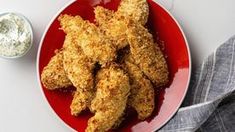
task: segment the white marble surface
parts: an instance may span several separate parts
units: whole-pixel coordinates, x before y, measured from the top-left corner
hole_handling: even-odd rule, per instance
[[[37,82],[36,73],[36,54],[40,39],[47,25],[54,14],[70,0],[0,0],[0,13],[9,12],[18,12],[23,14],[30,19],[33,25],[35,37],[34,45],[30,52],[23,58],[16,60],[8,60],[0,59],[0,90],[1,88],[0,97],[0,132],[11,132],[15,131],[30,132],[62,132],[73,131],[65,125],[59,118],[55,116],[45,101]],[[235,34],[235,7],[234,9],[235,1],[233,0],[158,0],[157,1],[167,8],[180,23],[187,36],[192,53],[193,66],[199,65],[205,57],[213,51],[213,50],[230,37]]]

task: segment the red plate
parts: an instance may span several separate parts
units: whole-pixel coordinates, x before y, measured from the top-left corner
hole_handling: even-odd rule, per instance
[[[163,42],[166,56],[170,71],[170,77],[171,81],[167,87],[162,90],[157,91],[156,104],[156,109],[152,116],[145,121],[141,121],[136,118],[136,114],[130,114],[118,131],[123,131],[148,132],[156,130],[163,126],[175,113],[181,104],[185,96],[188,86],[190,78],[191,68],[190,54],[186,39],[180,27],[177,23],[175,19],[161,6],[151,0],[148,0],[150,8],[150,15],[148,25],[149,29],[153,32],[154,36]],[[93,7],[97,5],[101,5],[107,8],[115,10],[119,4],[120,0],[81,0],[77,1],[74,1],[67,6],[59,13],[49,26],[44,35],[41,42],[40,48],[38,54],[38,77],[39,79],[43,68],[47,65],[50,59],[54,54],[54,50],[62,47],[65,35],[59,28],[60,27],[57,18],[59,14],[65,14],[79,15],[88,20],[93,21],[94,19]],[[85,130],[87,123],[88,119],[93,115],[88,112],[85,112],[81,115],[77,117],[71,116],[69,107],[72,99],[71,92],[49,91],[44,88],[40,83],[46,98],[50,105],[58,116],[67,124],[72,128],[76,130],[81,132]]]

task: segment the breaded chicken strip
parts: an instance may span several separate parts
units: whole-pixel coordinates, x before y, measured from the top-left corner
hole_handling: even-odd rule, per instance
[[[128,35],[128,41],[130,45],[130,51],[133,58],[135,62],[143,72],[157,87],[165,85],[168,81],[168,69],[166,61],[163,54],[157,44],[154,43],[154,41],[153,37],[148,31],[148,30],[141,25],[137,24],[132,21],[128,24],[127,37]]]
[[[144,25],[147,23],[149,14],[149,7],[147,1],[148,0],[122,0],[120,4],[117,12],[121,14],[126,18],[130,17],[131,19],[132,20],[136,22],[137,23]]]
[[[124,66],[129,75],[130,79],[131,90],[130,94],[131,93],[128,100],[128,105],[132,107],[136,110],[138,114],[138,118],[142,120],[146,119],[147,117],[151,116],[152,113],[155,107],[155,102],[154,89],[151,83],[142,72],[139,68],[139,67],[135,65],[131,56],[132,55],[128,55],[125,57]]]
[[[129,94],[130,91],[129,78],[124,72],[123,70],[114,64],[112,64],[106,68],[101,69],[98,73],[96,77],[97,86],[96,84],[96,86],[97,90],[95,99],[92,102],[91,107],[94,112],[95,110],[95,115],[91,118],[90,118],[88,122],[88,126],[86,130],[86,132],[103,132],[107,131],[113,127],[116,123],[120,121],[120,116],[121,118],[123,114],[126,107],[127,101]]]
[[[94,83],[93,70],[95,66],[95,63],[90,59],[86,56],[84,54],[80,47],[78,45],[76,39],[76,35],[69,33],[71,34],[67,34],[67,35],[64,42],[64,49],[63,54],[64,58],[63,62],[65,71],[68,77],[76,88],[77,90],[75,94],[74,93],[74,98],[70,107],[71,109],[71,114],[73,115],[77,115],[83,110],[90,106],[90,103],[93,98],[94,92]]]
[[[63,67],[63,51],[61,50],[56,50],[55,52],[55,56],[51,58],[51,59],[47,66],[45,67],[44,68],[42,72],[41,77],[42,82],[46,89],[53,90],[61,88],[66,88],[72,85],[71,81],[67,78],[66,74]]]
[[[98,24],[99,25],[107,25],[111,19],[116,19],[112,21],[116,21],[120,20],[120,17],[123,17],[123,21],[125,19],[130,19],[134,21],[143,25],[144,25],[147,23],[149,14],[149,8],[148,4],[146,0],[122,0],[116,12],[113,11],[100,6],[95,7],[95,15],[96,21]],[[110,29],[113,27],[109,27]]]
[[[96,21],[97,23],[110,39],[114,40],[116,43],[117,49],[121,49],[128,45],[128,42],[126,38],[126,34],[127,26],[126,28],[127,23],[127,19],[130,19],[143,25],[145,25],[147,22],[149,14],[149,9],[148,4],[146,0],[122,0],[118,9],[119,10],[115,12],[104,8],[104,7],[99,6],[95,7],[95,15]]]
[[[75,17],[67,15],[63,15],[59,17],[61,24],[62,28],[66,34],[71,33],[72,33],[77,36],[76,37],[77,44],[80,46],[84,53],[84,54],[93,59],[93,61],[99,62],[102,64],[104,64],[110,61],[113,61],[116,57],[116,49],[113,43],[110,39],[109,40],[105,34],[100,31],[98,27],[88,21],[83,20],[80,16],[75,16]]]
[[[96,21],[100,28],[110,39],[114,41],[117,48],[117,49],[121,49],[128,45],[126,37],[126,28],[127,22],[125,21],[125,17],[122,16],[117,13],[114,13],[113,11],[103,8],[105,7],[98,6],[96,7],[95,8],[95,13]]]

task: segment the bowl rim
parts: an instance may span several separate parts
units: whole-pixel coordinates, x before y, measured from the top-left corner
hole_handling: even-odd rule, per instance
[[[6,13],[1,13],[0,16],[3,16],[8,14],[12,14],[17,16],[21,18],[26,22],[29,27],[30,36],[31,38],[29,46],[26,51],[22,54],[16,56],[12,56],[8,57],[9,56],[0,55],[1,58],[6,59],[16,59],[20,58],[24,56],[29,52],[32,47],[34,39],[33,27],[32,24],[28,18],[22,14],[17,12],[4,12]]]
[[[43,42],[48,31],[51,25],[55,20],[61,13],[64,10],[69,6],[75,2],[77,1],[75,0],[70,0],[69,2],[59,9],[55,15],[53,16],[45,29],[40,41],[37,54],[36,71],[37,69],[37,81],[39,84],[41,90],[40,90],[46,103],[49,107],[51,111],[55,114],[58,119],[64,123],[67,128],[73,130],[71,131],[76,131],[75,129],[70,126],[58,116],[56,112],[54,111],[52,107],[49,103],[45,94],[42,88],[42,86],[40,78],[39,63],[41,50]],[[184,32],[181,26],[174,16],[161,4],[153,0],[152,1],[163,9],[174,21],[180,30],[181,33],[184,39],[187,49],[189,64],[189,70],[187,82],[186,88],[184,92],[183,96],[180,101],[180,102],[174,111],[162,124],[157,127],[156,127],[155,131],[159,130],[161,128],[168,123],[170,119],[176,114],[184,100],[190,84],[192,68],[191,53],[189,46],[188,41]]]

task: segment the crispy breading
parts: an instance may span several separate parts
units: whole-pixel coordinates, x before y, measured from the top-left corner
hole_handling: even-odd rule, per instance
[[[118,11],[117,12],[121,14],[126,18],[130,17],[131,19],[132,20],[140,24],[145,25],[147,23],[149,14],[149,8],[148,4],[146,0],[122,0],[118,8]]]
[[[94,11],[95,13],[96,23],[97,21],[98,25],[105,25],[109,24],[109,21],[116,21],[121,20],[121,21],[125,19],[131,19],[131,20],[141,24],[144,25],[147,23],[149,14],[149,8],[148,4],[146,0],[122,0],[120,3],[120,4],[117,11],[115,12],[111,10],[105,8],[101,6],[97,6]],[[110,30],[114,27],[105,26],[108,27]],[[113,19],[115,20],[110,20]],[[122,19],[121,18],[122,16]]]
[[[130,78],[131,92],[129,93],[131,93],[128,100],[128,105],[132,107],[137,111],[139,120],[140,119],[143,120],[150,116],[152,113],[155,107],[155,98],[153,85],[151,83],[147,78],[142,72],[138,66],[134,64],[133,59],[131,55],[127,55],[125,58],[124,62],[124,66]]]
[[[63,62],[65,71],[66,72],[68,77],[76,88],[77,90],[75,94],[74,93],[74,98],[71,105],[71,114],[73,115],[77,115],[83,110],[90,106],[90,103],[93,98],[94,92],[94,83],[93,70],[95,66],[95,63],[90,59],[86,56],[84,54],[80,47],[78,45],[76,40],[75,42],[76,37],[77,36],[71,33],[67,34],[64,43],[64,50],[63,54],[64,58]]]
[[[80,16],[75,16],[75,17],[68,15],[63,15],[59,17],[61,24],[62,29],[68,34],[69,33],[73,33],[76,37],[75,41],[76,40],[79,46],[80,46],[84,53],[86,55],[94,61],[99,62],[102,64],[106,64],[108,62],[113,61],[116,57],[116,48],[112,41],[105,35],[100,31],[98,27],[88,21],[83,20]]]
[[[157,87],[165,85],[168,81],[168,67],[165,58],[158,45],[154,43],[154,41],[153,37],[143,25],[137,24],[132,21],[128,24],[128,27],[127,34],[130,47],[130,51],[135,62],[143,72]]]
[[[96,6],[94,9],[95,17],[95,21],[97,25],[98,23],[98,26],[102,26],[106,26],[106,25],[108,22],[109,21],[112,19],[114,19],[115,12],[112,10],[110,10],[101,6]],[[105,27],[101,27],[103,28]]]
[[[149,9],[148,4],[146,0],[122,0],[119,7],[118,6],[118,11],[115,12],[104,8],[104,7],[99,6],[95,7],[95,14],[96,22],[99,26],[106,34],[111,39],[117,43],[115,43],[117,48],[117,49],[121,49],[128,45],[128,42],[126,36],[127,24],[127,20],[130,19],[143,25],[145,25],[147,22],[149,14]]]
[[[114,64],[112,64],[106,68],[102,68],[98,73],[96,77],[96,81],[97,85],[96,86],[97,90],[95,99],[92,102],[91,107],[94,112],[95,110],[95,115],[91,118],[90,118],[88,122],[88,126],[86,130],[86,132],[102,132],[107,131],[113,127],[119,120],[122,116],[126,107],[127,101],[129,94],[130,90],[129,79],[128,75],[120,68]]]
[[[116,128],[121,124],[125,117],[126,108],[132,107],[136,110],[139,119],[143,120],[151,116],[155,106],[155,99],[154,86],[159,87],[165,85],[168,81],[168,67],[162,51],[154,41],[153,37],[144,26],[148,22],[149,8],[146,0],[122,0],[116,12],[104,8],[100,6],[95,7],[95,24],[83,19],[79,16],[63,15],[59,17],[61,28],[66,34],[63,48],[59,51],[55,55],[44,69],[42,73],[41,78],[43,85],[52,90],[59,88],[65,88],[72,85],[76,87],[76,90],[73,94],[73,99],[70,107],[72,115],[77,116],[84,110],[88,108],[95,115],[88,120],[88,125],[85,132],[104,132]]]
[[[115,12],[115,14],[113,11],[103,8],[105,7],[98,6],[96,7],[95,8],[95,13],[96,21],[100,28],[110,39],[114,41],[117,48],[117,49],[121,49],[128,45],[126,37],[127,24],[124,17]]]
[[[67,78],[66,74],[63,67],[63,50],[56,50],[55,52],[55,56],[53,56],[47,66],[45,67],[44,68],[41,75],[41,79],[42,83],[45,87],[46,88],[50,90],[53,90],[61,88],[66,88],[72,85],[71,81]]]
[[[88,109],[89,108],[90,110],[90,105],[93,98],[94,98],[95,92],[96,91],[90,90],[92,91],[88,91],[76,90],[73,94],[73,99],[70,106],[71,114],[71,115],[76,116],[77,116],[84,110]]]

